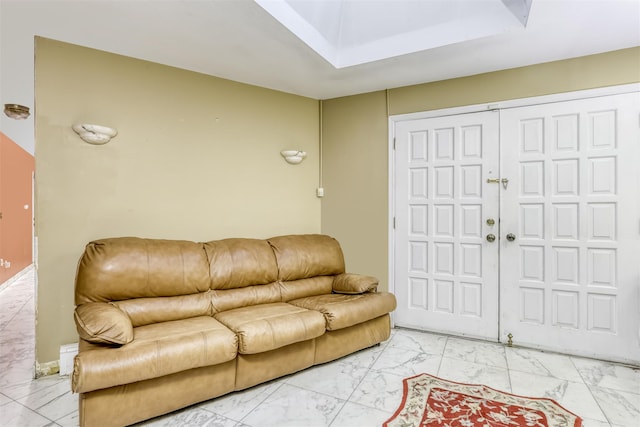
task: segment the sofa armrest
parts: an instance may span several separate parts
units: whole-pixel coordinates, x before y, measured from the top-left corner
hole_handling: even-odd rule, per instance
[[[344,273],[335,276],[333,281],[332,288],[334,293],[347,294],[360,294],[368,292],[377,292],[377,287],[379,282],[378,279],[372,276],[359,275],[359,274]]]
[[[79,336],[86,341],[97,344],[122,345],[130,343],[133,339],[133,329],[132,324],[127,314],[114,305],[109,303],[97,302],[89,302],[76,307],[74,314],[74,318]]]

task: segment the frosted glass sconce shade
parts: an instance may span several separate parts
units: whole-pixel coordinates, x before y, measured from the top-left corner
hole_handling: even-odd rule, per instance
[[[307,153],[303,151],[295,150],[284,150],[280,152],[283,157],[288,163],[293,164],[298,164],[302,162],[307,155]]]
[[[71,127],[85,142],[96,145],[100,145],[105,144],[118,134],[116,129],[103,126],[91,124],[76,124]]]

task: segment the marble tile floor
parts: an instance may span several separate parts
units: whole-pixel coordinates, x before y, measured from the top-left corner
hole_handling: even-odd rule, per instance
[[[640,427],[640,369],[594,360],[518,348],[509,348],[502,345],[403,329],[393,329],[391,338],[381,345],[241,392],[237,392],[141,423],[138,426],[282,427],[302,427],[321,426],[342,427],[379,426],[391,416],[402,399],[402,378],[425,372],[454,381],[483,384],[515,394],[551,398],[582,417],[586,427]],[[70,392],[69,378],[55,375],[33,380],[34,350],[34,290],[33,269],[0,290],[0,426],[78,426],[77,396]]]

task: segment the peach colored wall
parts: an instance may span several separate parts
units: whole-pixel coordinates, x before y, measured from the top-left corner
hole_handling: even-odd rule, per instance
[[[34,169],[34,157],[7,136],[0,132],[0,211],[2,215],[0,222],[0,258],[3,262],[0,266],[0,283],[4,283],[32,263],[32,236],[33,232],[32,221],[32,177]]]

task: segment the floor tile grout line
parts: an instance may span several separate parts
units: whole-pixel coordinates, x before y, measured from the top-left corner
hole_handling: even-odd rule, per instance
[[[511,376],[512,371],[510,367],[509,358],[507,354],[508,349],[507,345],[503,344],[504,354],[505,361],[507,369],[507,375],[509,383],[509,388],[510,388],[509,392],[513,394],[514,392],[513,384],[512,379],[512,374]]]
[[[574,357],[570,356],[569,358],[574,368],[578,373],[584,385],[586,386],[589,393],[598,406],[599,409],[609,426],[611,426],[612,422],[607,414],[604,409],[601,403],[593,393],[591,386],[587,381],[581,370],[578,367],[575,362]]]
[[[190,409],[198,409],[209,413],[218,417],[221,417],[225,419],[233,422],[236,423],[236,424],[242,422],[237,420],[226,415],[221,414],[205,407],[204,408],[204,404],[207,401],[203,402],[202,402],[194,404]],[[169,415],[173,413],[171,412],[167,414],[164,415]],[[59,420],[63,418],[58,419]]]
[[[281,389],[284,384],[287,384],[286,380],[280,381],[280,379],[274,379],[276,380],[271,380],[279,384],[274,389],[274,390],[269,393],[256,405],[246,414],[239,420],[231,419],[234,421],[236,421],[236,423],[243,423],[244,425],[244,420],[251,414],[260,406],[270,397],[277,391]],[[294,374],[289,374],[292,375]]]
[[[51,423],[57,424],[56,423],[56,421],[30,408],[20,402],[16,400],[12,401],[21,406],[28,411],[29,411],[45,419],[50,422],[49,423],[45,425],[51,425]]]
[[[324,396],[329,397],[342,401],[347,401],[346,399],[340,398],[332,395],[325,392],[313,390],[302,386],[288,383],[285,383],[286,385],[302,390],[313,393],[319,394]]]
[[[284,382],[276,389],[280,389],[285,384],[293,388],[306,391],[312,393],[317,394],[336,399],[343,402],[343,407],[347,402],[347,400],[335,397],[327,393],[309,389],[298,385],[290,384],[288,382]],[[277,390],[275,390],[266,397],[244,417],[240,422],[242,422],[261,405],[265,402],[267,398],[271,396]],[[335,417],[330,421],[333,422]],[[330,427],[331,423],[326,426]],[[295,374],[289,374],[294,376]],[[340,410],[343,408],[341,406]],[[326,362],[329,363],[331,362]],[[337,417],[337,412],[336,415]]]
[[[340,409],[333,418],[327,427],[331,427],[340,413],[348,403],[358,404],[365,407],[370,408],[369,406],[354,402],[350,401],[356,391],[360,386],[372,370],[372,368],[387,348],[394,337],[390,335],[384,344],[381,343],[377,344],[382,347],[375,358],[368,366],[365,374],[363,375],[345,401]],[[376,407],[372,409],[377,409]],[[367,348],[371,349],[372,347]],[[362,351],[367,349],[363,349]]]
[[[30,301],[34,301],[34,300],[33,296],[30,296],[15,312],[4,325],[0,328],[0,333],[4,331],[16,318],[24,308],[26,304]]]
[[[591,389],[591,384],[589,384],[584,376],[576,364],[573,356],[569,356],[569,360],[570,360],[573,367],[578,373],[582,382],[589,391],[589,394],[593,399],[601,413],[604,418],[609,426],[613,425],[599,400],[596,397]]]
[[[29,295],[25,301],[19,307],[15,312],[0,328],[0,333],[4,332],[5,330],[23,310],[28,302],[32,300],[35,305],[35,277],[30,277],[30,275],[33,270],[33,264],[26,268],[4,283],[2,287],[0,287],[0,297],[4,296],[7,292],[12,291],[24,283],[27,288],[27,291]],[[25,293],[23,289],[19,289],[18,295],[21,295]],[[30,312],[28,316],[32,316]],[[35,330],[35,323],[34,328]]]
[[[35,274],[35,268],[34,264],[30,264],[30,265],[26,267],[15,275],[4,282],[0,284],[0,297],[7,290],[12,288],[16,283],[21,282],[25,279],[24,283],[33,282],[35,286],[35,278],[28,278],[27,276],[31,273]]]
[[[21,313],[25,308],[25,306],[31,302],[31,303],[35,303],[35,301],[34,296],[30,296],[19,306],[21,307],[17,309],[15,313],[8,322],[7,321],[5,327],[9,324],[14,320],[15,320],[15,317],[21,315]],[[32,315],[32,313],[27,313],[28,317]]]
[[[327,427],[329,427],[333,424],[340,413],[348,403],[354,403],[369,408],[378,410],[378,408],[374,408],[370,406],[351,401],[351,399],[358,388],[362,383],[364,379],[371,371],[376,372],[380,372],[373,369],[373,366],[388,346],[392,338],[391,335],[385,342],[384,344],[380,343],[376,345],[359,350],[354,354],[372,349],[377,346],[381,346],[381,350],[378,354],[365,370],[367,370],[360,380],[346,399],[338,398],[329,394],[285,382],[289,385],[306,391],[320,394],[326,396],[335,398],[344,402],[343,403],[340,409],[336,413]],[[332,362],[340,363],[340,358],[326,363],[334,363]]]
[[[442,364],[444,359],[444,354],[445,356],[446,349],[449,343],[449,337],[447,336],[445,336],[445,342],[440,355],[440,359],[436,373],[436,376],[440,377],[440,372],[442,368]]]
[[[38,407],[35,411],[36,412],[41,415],[44,416],[40,411],[42,408],[55,402],[64,396],[69,394],[73,394],[70,390],[60,395],[56,396],[46,403]],[[78,409],[76,408],[67,413],[60,417],[55,419],[54,422],[66,417],[73,413]]]
[[[25,394],[14,399],[12,399],[17,401],[26,398],[31,395],[37,393],[47,390],[59,384],[59,383],[66,382],[66,380],[59,380],[61,381],[56,381],[55,383],[48,385],[45,386],[38,390],[34,392]],[[10,387],[21,386],[28,384],[32,384],[35,380],[31,380],[22,382],[9,385],[8,387],[4,387],[5,390]],[[5,395],[7,395],[1,391],[0,392],[1,393]],[[66,394],[68,392],[66,392],[62,394]]]
[[[0,405],[0,407],[4,406],[12,402],[14,402],[18,403],[20,402],[16,402],[15,399],[14,399],[9,396],[8,396],[0,391],[0,395],[3,396],[9,400],[9,401],[4,404]]]
[[[347,403],[352,403],[374,409],[379,410],[378,408],[355,402],[351,401],[352,396],[358,388],[362,383],[367,375],[372,372],[382,374],[385,372],[372,368],[375,364],[382,355],[389,347],[393,347],[402,349],[403,348],[407,350],[414,351],[419,354],[426,354],[435,356],[439,356],[436,354],[423,352],[425,351],[417,351],[413,349],[400,346],[393,346],[391,343],[393,339],[397,336],[398,332],[404,330],[413,331],[413,330],[401,328],[396,328],[396,333],[389,337],[384,344],[382,349],[374,360],[367,369],[367,372],[358,383],[348,398]],[[440,356],[440,361],[438,369],[439,370],[441,365],[444,354],[444,349],[446,346],[446,340],[445,345]],[[443,336],[447,341],[449,337],[445,335]],[[390,417],[393,413],[393,410],[389,415]],[[423,345],[419,344],[421,349],[422,350],[422,346]],[[437,333],[432,335],[438,335]],[[339,415],[339,413],[335,416]]]
[[[362,377],[343,405],[337,413],[335,417],[331,420],[330,425],[335,423],[336,418],[344,408],[345,405],[350,402],[354,403],[351,400],[355,391],[362,383],[364,377],[372,372],[379,372],[372,368],[387,349],[391,348],[392,335],[389,340],[382,344],[382,350],[376,356],[371,364],[367,368],[366,374]],[[583,357],[567,355],[570,359],[573,366],[578,372],[581,382],[589,389],[589,393],[596,402],[601,412],[609,425],[612,425],[606,413],[604,412],[602,404],[595,396],[592,390],[599,388],[610,389],[606,387],[601,387],[595,384],[588,384],[585,380],[585,373],[582,371],[577,369],[576,360],[582,359]],[[522,372],[516,369],[512,369],[509,360],[506,356],[506,349],[505,351],[505,356],[509,380],[509,384],[513,392],[513,384],[511,378],[513,372]],[[258,406],[262,404],[274,393],[282,387],[286,382],[281,382],[276,388],[265,396],[258,405],[253,408],[248,414],[253,413]],[[440,373],[447,346],[449,343],[449,337],[446,336],[446,341],[441,354],[440,355],[440,362],[438,366],[438,376]],[[590,359],[602,363],[609,363],[612,365],[628,367],[633,369],[637,369],[637,367],[629,366],[622,364],[613,362],[601,361],[597,359]],[[50,421],[50,418],[38,412],[38,410],[32,410],[27,407],[29,411],[34,412],[45,419]],[[236,422],[237,425],[242,425],[242,420],[239,421],[231,419],[221,414],[216,414]],[[615,391],[621,391],[635,395],[639,394],[627,390],[609,389]],[[10,401],[15,402],[22,406],[26,406],[19,402],[3,394],[2,395],[7,397]],[[19,308],[18,312],[22,312],[27,301]],[[58,425],[57,421],[51,421],[50,425]],[[569,383],[578,383],[577,381],[563,380]],[[444,336],[441,334],[433,333],[432,335]],[[68,414],[58,419],[59,420],[70,415]],[[458,338],[465,339],[465,337],[453,337]],[[533,351],[540,351],[535,349],[529,349]],[[495,366],[489,365],[484,366],[491,366],[495,368]],[[551,375],[551,377],[556,378],[555,376]],[[245,419],[247,415],[242,418]],[[11,320],[13,322],[13,316]],[[207,410],[209,412],[215,412]]]
[[[339,416],[341,412],[349,402],[349,400],[344,400],[342,403],[342,404],[330,421],[327,425],[326,427],[331,427],[335,421],[338,416]]]

